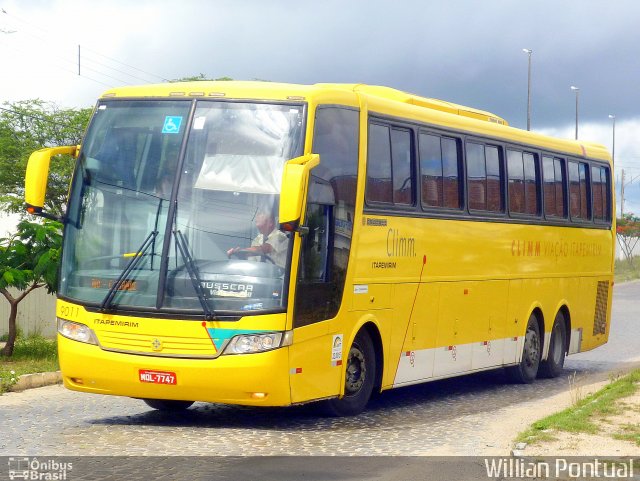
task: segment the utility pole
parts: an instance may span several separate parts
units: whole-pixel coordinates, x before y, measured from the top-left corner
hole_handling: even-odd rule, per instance
[[[620,211],[620,218],[622,218],[624,213],[624,197],[625,177],[625,173],[624,169],[622,169],[621,178],[621,190]]]
[[[621,200],[620,217],[622,217],[624,213],[624,194],[625,186],[631,184],[640,178],[640,174],[631,177],[629,181],[625,183],[625,173],[624,169],[622,169],[621,178]]]

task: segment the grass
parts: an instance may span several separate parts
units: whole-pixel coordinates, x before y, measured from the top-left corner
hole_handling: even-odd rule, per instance
[[[579,432],[593,434],[599,432],[599,428],[595,421],[601,420],[607,416],[621,412],[622,408],[615,401],[635,393],[640,383],[640,368],[629,374],[610,383],[600,390],[578,401],[571,407],[537,421],[528,429],[519,435],[516,440],[520,442],[534,443],[552,439],[554,431],[562,431],[575,433]],[[622,426],[623,432],[618,436],[629,436],[629,439],[637,441],[640,437],[640,428],[636,425]]]
[[[623,433],[614,434],[613,437],[616,439],[624,440],[633,442],[640,447],[640,425],[636,424],[628,424],[621,426]]]
[[[636,256],[633,260],[633,266],[625,259],[616,259],[614,268],[615,272],[614,279],[616,283],[628,281],[640,278],[640,257]]]
[[[13,356],[9,358],[0,358],[0,393],[5,392],[14,384],[20,375],[41,372],[55,371],[59,369],[57,350],[57,344],[55,340],[50,340],[38,335],[34,335],[27,337],[21,337],[16,340]]]

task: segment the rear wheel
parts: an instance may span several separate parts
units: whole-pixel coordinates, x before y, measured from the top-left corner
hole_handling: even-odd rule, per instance
[[[539,328],[537,318],[532,314],[529,319],[525,336],[522,356],[521,361],[518,365],[507,368],[507,374],[513,382],[520,383],[532,383],[536,377],[540,363],[541,349],[541,345]]]
[[[560,311],[556,316],[550,338],[549,351],[547,359],[540,364],[539,377],[553,378],[557,377],[562,373],[566,352],[566,340],[567,336],[564,316]]]
[[[194,402],[192,401],[167,400],[153,399],[143,399],[144,402],[149,406],[160,411],[169,412],[175,412],[185,410],[189,408]]]
[[[331,416],[351,416],[359,414],[363,411],[371,396],[375,382],[376,367],[375,352],[370,336],[366,331],[360,331],[356,337],[349,351],[346,364],[344,397],[325,401],[325,409]]]

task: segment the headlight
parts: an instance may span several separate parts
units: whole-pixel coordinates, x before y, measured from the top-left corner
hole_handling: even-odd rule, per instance
[[[76,341],[97,345],[97,340],[93,331],[86,325],[58,318],[58,332],[63,336]]]
[[[289,330],[288,332],[278,332],[262,334],[253,334],[239,335],[232,338],[222,354],[245,354],[262,352],[271,350],[291,344],[292,334]]]

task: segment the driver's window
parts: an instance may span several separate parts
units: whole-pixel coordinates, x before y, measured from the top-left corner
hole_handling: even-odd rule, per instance
[[[309,204],[307,210],[306,222],[309,232],[304,238],[302,255],[301,259],[302,265],[301,274],[301,278],[307,281],[328,281],[328,267],[329,235],[331,206],[319,204]]]

